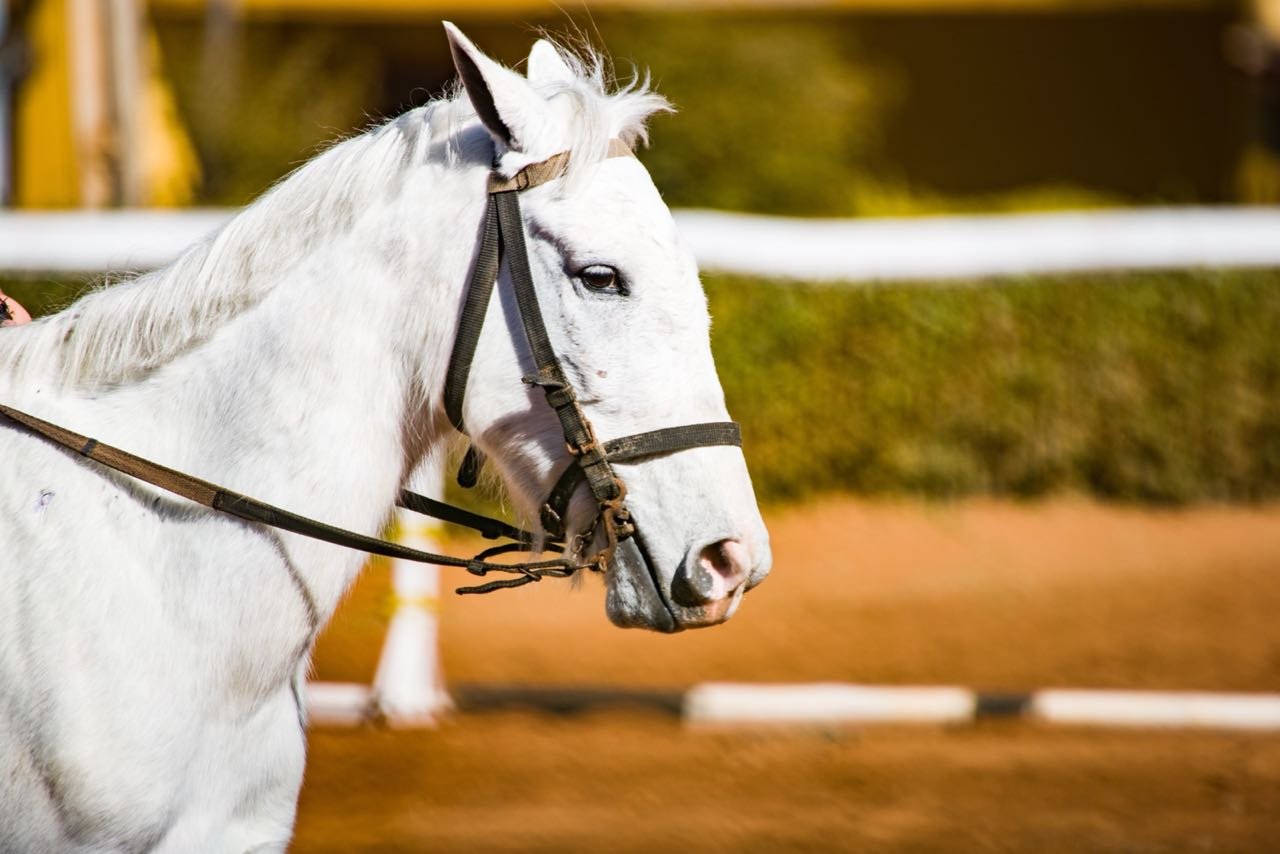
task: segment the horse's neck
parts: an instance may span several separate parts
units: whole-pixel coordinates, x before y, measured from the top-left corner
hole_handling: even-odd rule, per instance
[[[462,190],[435,186],[427,200],[407,191],[381,211],[368,213],[349,233],[337,235],[294,266],[265,299],[238,317],[232,317],[203,343],[140,381],[105,394],[68,425],[139,454],[273,504],[367,534],[376,534],[392,507],[401,482],[443,429],[436,409],[480,211],[476,200],[447,202]],[[323,617],[328,617],[364,561],[360,553],[290,537],[289,549]],[[402,239],[409,220],[420,238]]]

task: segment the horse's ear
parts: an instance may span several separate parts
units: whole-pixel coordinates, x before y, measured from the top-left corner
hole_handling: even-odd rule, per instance
[[[536,87],[551,84],[570,83],[576,76],[551,41],[540,38],[532,47],[527,63],[527,80]]]
[[[450,22],[444,22],[455,67],[480,120],[494,137],[510,149],[521,152],[535,123],[546,106],[544,100],[537,95],[522,76],[503,67],[485,55]]]

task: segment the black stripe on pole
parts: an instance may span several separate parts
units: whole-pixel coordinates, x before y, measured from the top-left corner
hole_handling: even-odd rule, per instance
[[[979,720],[990,718],[1014,718],[1026,716],[1030,713],[1034,695],[1026,692],[975,692],[974,719]]]

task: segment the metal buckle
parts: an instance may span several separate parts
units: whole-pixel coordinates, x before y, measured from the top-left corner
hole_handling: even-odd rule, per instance
[[[566,441],[565,447],[572,458],[579,459],[599,448],[599,442],[592,435],[587,441],[580,445],[574,445],[573,443]]]

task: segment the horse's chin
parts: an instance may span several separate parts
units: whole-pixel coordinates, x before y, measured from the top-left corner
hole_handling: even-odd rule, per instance
[[[682,629],[660,592],[651,570],[633,537],[619,543],[606,574],[606,612],[612,623],[623,628],[642,628],[671,634]]]

